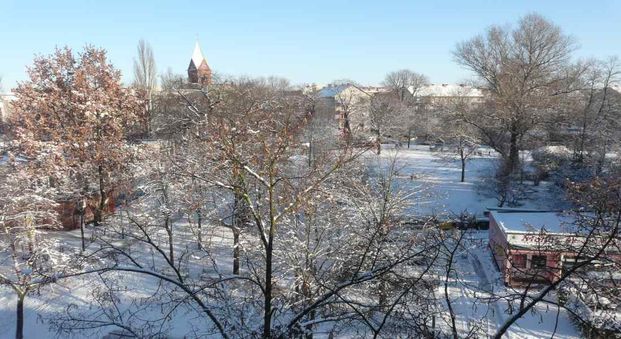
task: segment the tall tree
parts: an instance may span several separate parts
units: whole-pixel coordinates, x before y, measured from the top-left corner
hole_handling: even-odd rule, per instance
[[[58,49],[51,55],[37,57],[33,65],[28,69],[29,79],[19,84],[14,91],[16,99],[13,103],[16,136],[23,155],[31,157],[48,152],[50,147],[56,148],[62,156],[59,162],[66,166],[62,178],[70,179],[73,192],[77,195],[76,200],[97,197],[97,201],[92,205],[95,223],[100,223],[107,208],[109,195],[120,178],[120,171],[127,165],[130,154],[125,138],[127,131],[134,127],[135,122],[144,110],[144,102],[134,91],[124,88],[121,84],[121,74],[108,62],[105,50],[86,45],[83,52],[76,57],[69,47]],[[95,194],[91,188],[96,188]]]
[[[575,135],[574,146],[574,158],[579,163],[588,162],[593,165],[595,174],[600,175],[605,162],[605,155],[613,145],[619,145],[619,119],[621,115],[621,94],[612,88],[620,81],[621,73],[621,65],[618,58],[613,57],[604,61],[594,60],[588,64],[589,71],[585,73],[582,93],[576,106],[582,108],[576,113],[576,118],[573,122],[579,129],[579,133]]]
[[[405,101],[421,89],[425,85],[429,83],[428,79],[425,75],[411,71],[411,70],[404,69],[402,70],[394,71],[387,74],[383,83],[387,87],[398,94],[400,101]]]
[[[507,171],[515,173],[519,166],[519,151],[523,138],[546,119],[546,115],[551,114],[565,94],[576,89],[577,77],[576,70],[570,67],[570,57],[576,46],[571,38],[562,33],[561,29],[538,14],[530,14],[520,19],[518,26],[512,29],[499,26],[492,26],[483,34],[458,44],[453,54],[456,61],[473,72],[489,92],[490,100],[488,107],[473,115],[464,117],[466,121],[480,129],[487,143],[501,154],[506,161]]]
[[[141,39],[138,44],[137,51],[138,57],[134,61],[134,85],[139,89],[143,90],[147,99],[146,118],[145,125],[146,123],[146,132],[150,133],[150,118],[153,107],[153,93],[157,85],[157,69],[153,51],[150,44],[146,40]]]
[[[447,158],[452,160],[455,154],[459,157],[461,168],[460,182],[465,182],[466,166],[468,161],[475,153],[479,146],[477,142],[477,132],[472,125],[462,120],[463,115],[469,114],[469,111],[476,110],[478,103],[471,98],[469,94],[472,89],[468,88],[462,88],[453,93],[451,97],[440,105],[442,111],[446,111],[441,116],[438,134],[442,138],[442,142],[447,143],[453,153]]]
[[[404,116],[405,106],[402,102],[391,93],[377,93],[370,98],[369,111],[369,127],[374,135],[375,139],[376,152],[379,156],[381,152],[381,145],[383,136],[391,131],[398,130],[397,126]]]
[[[423,108],[416,100],[422,88],[430,83],[425,75],[405,69],[392,72],[387,74],[383,83],[390,91],[395,93],[404,105],[404,118],[400,122],[404,129],[404,133],[407,139],[407,145],[409,149],[412,136],[419,122],[417,118],[420,114]]]

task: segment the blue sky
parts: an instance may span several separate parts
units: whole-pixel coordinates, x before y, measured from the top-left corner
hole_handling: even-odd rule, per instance
[[[185,73],[197,35],[211,67],[223,74],[261,76],[275,75],[288,78],[294,83],[324,83],[337,79],[349,78],[365,84],[379,84],[388,71],[406,68],[428,75],[432,82],[457,82],[469,78],[470,74],[453,62],[451,52],[457,43],[482,32],[488,25],[514,23],[519,17],[531,12],[538,12],[562,27],[565,32],[575,37],[581,47],[576,57],[604,57],[621,54],[621,1],[592,0],[538,1],[533,0],[403,1],[323,1],[166,1],[112,0],[52,1],[0,0],[0,71],[5,91],[26,78],[25,69],[35,54],[48,54],[57,46],[67,45],[78,50],[87,43],[106,48],[113,64],[122,71],[126,82],[132,79],[131,68],[138,40],[142,37],[152,44],[160,73],[170,67],[177,73]]]

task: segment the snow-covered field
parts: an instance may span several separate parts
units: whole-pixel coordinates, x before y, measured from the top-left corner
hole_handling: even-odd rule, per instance
[[[396,167],[400,185],[406,190],[419,192],[414,196],[411,215],[436,215],[446,217],[456,216],[464,212],[481,217],[488,207],[497,207],[498,200],[489,190],[492,186],[492,179],[498,156],[492,151],[482,149],[481,155],[472,156],[467,162],[465,178],[465,182],[460,182],[461,166],[459,158],[455,155],[430,151],[428,146],[414,146],[410,149],[403,148],[399,149],[389,148],[383,150],[379,161],[376,156],[370,156],[367,160],[371,166],[378,163],[386,167],[396,156]],[[520,201],[520,208],[531,209],[556,209],[559,202],[553,190],[552,184],[547,182],[541,182],[538,187],[528,183],[524,184],[527,198]]]
[[[25,317],[24,334],[25,338],[65,338],[64,334],[60,335],[50,328],[50,320],[61,314],[65,314],[66,307],[72,304],[81,307],[82,314],[104,321],[110,321],[110,317],[105,317],[95,308],[89,311],[88,306],[96,302],[92,291],[106,287],[97,273],[84,276],[62,279],[58,284],[45,285],[39,292],[33,292],[26,297],[24,311]],[[142,274],[135,274],[124,272],[108,272],[106,277],[114,276],[115,287],[122,297],[117,306],[126,322],[141,322],[146,319],[158,319],[164,316],[159,309],[132,303],[151,298],[163,300],[169,290],[155,278]],[[197,310],[186,304],[180,304],[172,314],[165,314],[172,319],[166,322],[165,328],[169,338],[185,338],[190,332],[195,337],[208,337],[210,333],[207,322]],[[232,260],[232,235],[229,229],[219,227],[212,229],[209,237],[205,236],[204,245],[212,248],[217,266],[230,268]],[[0,284],[0,339],[15,337],[15,319],[16,295],[7,287]],[[81,240],[79,230],[64,232],[47,232],[44,237],[54,238],[67,249],[79,249]],[[161,257],[148,251],[140,251],[146,247],[134,243],[131,254],[143,264],[149,262],[158,267],[165,267]],[[176,225],[175,248],[182,248],[195,241],[187,222],[180,221]],[[111,326],[77,332],[74,337],[100,337],[119,329]],[[190,258],[196,261],[196,265],[190,265],[193,269],[188,274],[204,274],[199,261],[212,258]],[[97,249],[100,245],[95,242],[89,244],[89,250]],[[91,225],[86,231],[86,237],[90,238]],[[125,311],[130,310],[134,311],[139,310],[135,315]],[[108,311],[109,315],[116,316],[113,312]]]
[[[481,217],[486,208],[497,205],[495,197],[485,194],[481,187],[486,185],[493,170],[495,159],[493,154],[476,156],[468,161],[465,183],[460,182],[460,165],[458,159],[449,160],[429,151],[429,146],[418,146],[412,149],[385,149],[379,159],[374,155],[367,156],[370,166],[375,162],[384,167],[396,154],[399,184],[405,189],[417,191],[411,213],[415,215],[428,214],[452,216],[465,211]],[[507,302],[502,300],[483,302],[479,298],[493,292],[500,296],[512,293],[502,283],[487,246],[487,231],[472,231],[468,236],[463,250],[459,252],[455,265],[456,274],[450,285],[450,293],[453,305],[456,310],[458,325],[464,336],[474,324],[488,328],[490,333],[509,316]],[[62,313],[68,304],[87,305],[92,302],[91,291],[102,283],[96,275],[68,279],[57,284],[44,287],[40,292],[29,295],[25,302],[25,338],[41,338],[54,337],[55,333],[50,330],[48,320],[54,314]],[[557,311],[555,307],[542,305],[534,312],[529,313],[509,330],[508,338],[550,338],[554,332],[558,338],[578,338],[579,334],[571,324],[565,311],[558,312],[558,325],[555,330]],[[172,317],[170,333],[172,337],[181,337],[188,333],[205,336],[204,321],[199,318],[196,310],[182,306]],[[8,287],[0,286],[0,338],[14,338],[16,296]],[[128,298],[120,303],[129,303],[129,297],[157,294],[157,280],[140,275],[124,274],[118,282],[127,290],[123,295]],[[528,198],[522,206],[526,208],[553,208],[556,200],[548,184],[544,183],[528,191]],[[219,250],[214,253],[215,262],[230,268],[232,236],[228,230],[221,229],[209,239]],[[79,231],[66,232],[52,232],[48,236],[58,239],[69,248],[79,248]],[[183,236],[178,236],[177,241],[186,241]]]
[[[461,168],[460,161],[457,157],[430,151],[428,146],[415,146],[411,149],[385,149],[380,160],[371,156],[368,160],[370,164],[379,163],[385,167],[396,157],[400,187],[406,190],[421,192],[414,196],[412,215],[436,215],[450,218],[464,212],[482,217],[487,208],[497,206],[498,200],[484,187],[491,185],[490,178],[497,160],[495,153],[486,150],[468,160],[466,168],[465,182],[460,182]],[[455,275],[449,287],[452,303],[457,315],[457,323],[462,335],[467,335],[473,326],[482,326],[490,334],[510,316],[509,304],[504,299],[481,302],[493,292],[495,297],[515,294],[517,290],[505,288],[500,273],[494,263],[488,244],[488,231],[470,231],[464,242],[464,249],[459,252],[455,264]],[[556,328],[557,307],[539,304],[534,311],[527,314],[509,329],[506,338],[549,338],[553,336],[560,338],[580,338],[579,333],[570,322],[567,312],[560,309]],[[520,208],[531,209],[554,209],[563,204],[551,183],[541,182],[538,187],[525,182],[526,199],[520,201]],[[451,333],[448,326],[449,316],[447,311],[444,326],[445,330]],[[441,296],[443,291],[437,291]]]

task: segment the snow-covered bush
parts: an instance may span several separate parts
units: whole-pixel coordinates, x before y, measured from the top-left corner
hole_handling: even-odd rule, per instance
[[[582,182],[587,180],[592,177],[592,171],[589,167],[574,161],[573,152],[564,146],[545,146],[535,150],[531,153],[533,160],[533,166],[535,167],[537,180],[549,180],[562,187],[566,185],[567,181],[578,182]]]

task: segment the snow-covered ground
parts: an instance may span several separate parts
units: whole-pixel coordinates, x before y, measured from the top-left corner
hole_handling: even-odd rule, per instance
[[[474,157],[467,163],[466,182],[460,183],[460,166],[458,158],[449,159],[429,150],[429,146],[418,146],[411,149],[384,149],[381,156],[367,155],[366,159],[371,167],[377,164],[384,166],[397,155],[398,181],[403,189],[419,191],[415,196],[412,214],[454,215],[465,211],[481,216],[486,209],[497,205],[495,197],[486,194],[479,188],[486,185],[495,163],[495,156],[491,153]],[[487,231],[469,233],[464,250],[458,254],[455,265],[456,274],[450,285],[450,295],[457,314],[457,321],[462,334],[466,334],[473,325],[482,326],[490,333],[509,316],[507,301],[481,302],[479,297],[488,295],[493,291],[495,295],[505,295],[511,293],[502,283],[487,246]],[[31,293],[25,300],[25,338],[46,338],[56,336],[50,331],[48,320],[54,314],[62,313],[68,304],[87,305],[92,302],[91,291],[102,283],[96,275],[68,279],[58,284],[43,287],[40,293]],[[508,338],[531,338],[550,337],[555,330],[557,311],[555,307],[542,305],[535,312],[529,313],[509,329]],[[205,322],[193,309],[181,307],[172,317],[170,333],[172,337],[181,337],[188,333],[205,334]],[[14,338],[16,296],[9,288],[0,285],[0,338]],[[139,275],[125,274],[118,281],[128,290],[123,295],[128,298],[150,295],[157,292],[157,280]],[[232,236],[227,229],[216,228],[207,241],[213,242],[215,263],[223,267],[230,267]],[[549,187],[544,182],[541,186],[533,187],[523,205],[526,208],[552,208],[555,200]],[[562,311],[558,314],[558,324],[555,335],[560,338],[579,338],[578,333],[571,324],[566,313]],[[48,235],[58,239],[69,248],[79,248],[79,231],[66,232],[53,232]],[[191,241],[191,234],[180,232],[176,238],[181,248]]]
[[[101,321],[110,320],[97,313],[97,306],[89,311],[88,305],[94,305],[95,299],[92,291],[106,287],[98,274],[62,279],[59,283],[43,286],[38,292],[34,291],[27,296],[24,303],[24,338],[64,338],[66,335],[59,335],[50,328],[50,321],[66,311],[67,306],[74,304],[82,309],[77,310],[88,316],[97,315]],[[165,299],[167,288],[160,286],[160,280],[147,275],[122,272],[108,272],[107,277],[112,276],[119,294],[122,298],[118,304],[120,312],[128,310],[139,310],[138,314],[123,313],[126,322],[141,322],[146,319],[160,319],[163,315],[160,309],[141,305],[140,300],[148,302],[149,298]],[[165,322],[165,328],[169,338],[184,338],[191,332],[197,337],[218,337],[210,335],[209,324],[197,310],[186,304],[181,304],[169,315],[170,321]],[[232,265],[232,234],[228,228],[216,227],[210,230],[209,234],[205,234],[203,244],[214,252],[215,265],[227,271]],[[0,339],[15,337],[15,317],[17,297],[9,287],[0,285]],[[55,240],[68,251],[79,250],[81,241],[79,229],[71,231],[46,231],[44,237]],[[159,268],[166,267],[159,255],[148,250],[148,248],[134,242],[131,247],[132,255],[143,264],[150,263]],[[194,245],[195,239],[189,226],[186,221],[177,221],[175,231],[175,246],[179,251],[187,246]],[[92,337],[98,338],[118,329],[113,326],[109,326],[74,333],[76,338]],[[205,261],[211,262],[212,257],[192,257],[190,274],[204,274]],[[95,250],[101,245],[89,240],[87,252]],[[86,238],[89,239],[94,226],[88,226],[86,230]],[[132,243],[128,240],[118,240],[117,246],[124,242]]]
[[[366,159],[370,166],[388,166],[395,157],[399,183],[405,190],[418,192],[414,197],[411,215],[436,215],[446,217],[456,216],[464,212],[481,217],[488,207],[497,207],[498,201],[490,191],[495,167],[497,163],[497,153],[487,149],[481,149],[480,155],[475,155],[468,159],[466,167],[465,182],[460,182],[461,170],[461,163],[457,156],[450,153],[431,152],[429,146],[417,145],[409,149],[405,148],[397,149],[386,147],[379,158],[374,155],[368,155]],[[527,198],[520,201],[520,208],[531,209],[553,209],[558,207],[559,201],[552,184],[548,182],[541,182],[539,186],[535,186],[530,183],[524,183],[525,192]]]
[[[482,217],[484,212],[490,207],[497,207],[498,200],[484,187],[491,185],[490,179],[497,161],[497,155],[492,151],[485,150],[468,160],[466,168],[465,182],[460,182],[461,166],[459,158],[445,153],[431,152],[428,146],[415,146],[410,149],[403,148],[399,149],[390,148],[383,150],[381,156],[368,156],[367,161],[371,167],[379,165],[386,168],[395,157],[399,183],[403,190],[420,192],[414,196],[412,215],[437,215],[441,217],[454,217],[463,212]],[[465,249],[458,254],[455,264],[456,275],[450,286],[451,299],[456,312],[458,326],[461,330],[461,335],[467,335],[473,326],[482,326],[485,332],[492,333],[510,316],[508,303],[504,300],[481,302],[476,299],[489,297],[491,291],[496,297],[516,294],[516,290],[505,288],[488,246],[488,231],[470,231],[464,243]],[[506,338],[550,338],[554,332],[557,338],[580,338],[579,334],[570,321],[566,311],[561,310],[558,316],[558,325],[555,330],[557,311],[556,307],[540,304],[533,311],[528,313],[508,330]],[[554,209],[563,204],[552,184],[542,181],[538,187],[525,182],[526,198],[520,201],[520,208],[531,209]],[[449,322],[448,311],[444,320]],[[450,332],[446,322],[444,329]]]

